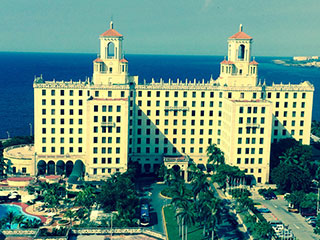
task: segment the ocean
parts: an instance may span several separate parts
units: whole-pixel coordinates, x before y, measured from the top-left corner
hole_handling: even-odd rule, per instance
[[[54,79],[59,80],[83,80],[87,77],[91,77],[93,69],[92,65],[92,61],[96,58],[96,54],[45,53],[28,53],[0,52],[0,83],[1,89],[0,106],[0,139],[14,136],[25,135],[29,135],[31,130],[33,130],[33,85],[34,75],[38,76],[42,73],[44,80],[50,80]],[[196,81],[209,80],[211,75],[215,79],[219,76],[220,62],[225,58],[222,56],[205,56],[163,55],[128,55],[125,55],[129,62],[129,74],[139,76],[139,82],[150,82],[153,77],[157,82],[161,78],[166,81],[170,78],[175,81],[178,77],[181,80],[190,79],[188,80],[198,79]],[[313,111],[313,119],[320,120],[320,113],[318,110],[320,106],[320,68],[289,67],[275,64],[271,60],[278,59],[287,59],[276,57],[256,57],[256,61],[260,63],[258,73],[262,83],[265,79],[268,85],[274,83],[297,83],[307,80],[314,84],[315,88]]]

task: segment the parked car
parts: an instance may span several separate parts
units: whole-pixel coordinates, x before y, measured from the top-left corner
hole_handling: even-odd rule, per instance
[[[312,221],[314,222],[309,223],[312,227],[316,227],[316,221]]]
[[[306,217],[305,220],[307,222],[310,220],[314,219],[315,221],[316,219],[316,217],[314,216],[308,216],[310,217]]]
[[[299,213],[299,210],[295,208],[288,207],[288,211],[294,213]]]
[[[265,200],[271,200],[272,198],[270,194],[264,194],[263,196]]]
[[[311,208],[301,208],[301,214],[303,217],[312,216],[316,216],[317,214],[316,215],[316,210],[315,210]]]
[[[270,195],[272,199],[277,199],[277,197],[275,193],[273,192],[271,192]]]
[[[271,211],[267,208],[258,208],[257,210],[261,213],[271,213]]]

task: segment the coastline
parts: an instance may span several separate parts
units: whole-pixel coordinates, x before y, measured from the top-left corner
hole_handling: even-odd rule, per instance
[[[282,60],[276,59],[271,61],[275,64],[291,67],[311,67],[320,68],[320,63],[319,61],[305,62],[299,63],[298,61],[286,60]]]

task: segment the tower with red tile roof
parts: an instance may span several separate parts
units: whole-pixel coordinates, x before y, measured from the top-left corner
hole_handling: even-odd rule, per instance
[[[240,31],[228,38],[228,54],[227,59],[221,62],[220,74],[219,81],[220,85],[235,86],[257,86],[257,67],[258,63],[251,59],[252,44],[253,40],[251,36],[243,32],[243,27],[241,23],[240,25],[239,30]]]
[[[123,35],[116,31],[113,26],[113,22],[111,20],[109,29],[100,35],[100,53],[98,57],[93,61],[93,83],[96,84],[110,85],[115,84],[124,84],[128,83],[128,61],[124,58],[123,51]]]

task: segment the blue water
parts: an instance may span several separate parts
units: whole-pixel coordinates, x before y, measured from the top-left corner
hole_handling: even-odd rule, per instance
[[[33,83],[34,75],[38,75],[43,74],[44,79],[51,80],[54,78],[57,80],[83,80],[88,76],[92,76],[92,61],[96,58],[96,54],[31,53],[14,53],[0,52],[0,83],[1,89],[0,106],[0,138],[7,138],[7,131],[11,136],[24,135],[30,135],[30,127],[29,123],[33,124]],[[184,80],[185,78],[192,79],[196,78],[199,82],[203,78],[208,81],[211,75],[216,79],[219,74],[219,63],[223,60],[223,56],[179,56],[157,55],[125,55],[129,62],[129,71],[131,75],[139,75],[139,81],[142,83],[145,78],[146,82],[150,82],[151,78],[169,80],[167,78]],[[255,57],[259,64],[259,79],[266,80],[267,84],[278,83],[298,83],[302,81],[307,80],[314,84],[316,90],[314,98],[313,119],[320,120],[320,113],[318,110],[320,106],[320,68],[288,67],[274,64],[271,60],[280,58],[264,57]]]
[[[16,205],[2,204],[0,206],[0,219],[6,217],[7,213],[11,211],[12,212],[16,215],[21,215],[21,214],[25,216],[26,218],[25,220],[29,219],[31,220],[36,219],[40,220],[40,218],[33,216],[30,215],[23,212],[21,207]],[[18,226],[18,224],[12,224],[12,229],[16,229]]]

